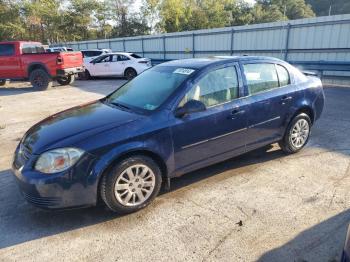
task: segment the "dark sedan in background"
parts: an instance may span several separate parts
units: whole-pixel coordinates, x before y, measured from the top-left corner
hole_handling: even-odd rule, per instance
[[[151,202],[159,192],[163,180],[169,187],[171,178],[233,157],[272,143],[278,142],[284,152],[295,153],[302,149],[309,139],[311,127],[320,116],[324,105],[324,95],[321,81],[314,77],[308,77],[286,62],[274,58],[243,56],[241,57],[218,57],[172,61],[151,68],[125,84],[103,99],[69,109],[45,119],[27,131],[16,150],[13,166],[14,173],[23,194],[28,201],[42,208],[61,208],[91,206],[96,204],[100,196],[111,210],[126,213],[139,210]]]

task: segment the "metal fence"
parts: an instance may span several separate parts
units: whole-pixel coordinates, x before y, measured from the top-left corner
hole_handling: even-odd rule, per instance
[[[350,14],[342,15],[285,21],[280,22],[202,30],[133,37],[74,42],[55,44],[68,46],[76,50],[108,48],[117,51],[133,52],[157,61],[217,55],[260,55],[276,57],[311,69],[316,68],[323,71],[333,71],[327,73],[341,75],[349,75],[350,67]]]

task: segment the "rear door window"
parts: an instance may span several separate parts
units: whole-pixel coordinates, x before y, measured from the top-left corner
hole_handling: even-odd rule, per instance
[[[0,44],[0,56],[9,56],[14,55],[15,51],[14,46],[13,44]]]
[[[249,92],[250,95],[254,94],[273,89],[279,87],[279,82],[276,69],[275,64],[263,63],[257,63],[253,64],[243,64],[244,69],[244,73],[246,78]]]
[[[118,55],[118,61],[125,61],[129,60],[129,58],[123,55]]]

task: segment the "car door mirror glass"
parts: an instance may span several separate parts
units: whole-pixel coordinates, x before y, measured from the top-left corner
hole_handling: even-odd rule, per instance
[[[206,110],[206,106],[201,101],[195,100],[189,100],[189,101],[185,103],[182,107],[177,108],[175,111],[175,116],[180,118],[188,114],[205,111]]]

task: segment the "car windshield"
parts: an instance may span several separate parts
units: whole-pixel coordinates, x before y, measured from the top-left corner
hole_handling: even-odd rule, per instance
[[[195,71],[193,69],[185,68],[180,68],[171,66],[157,66],[146,71],[124,85],[109,96],[106,100],[110,103],[127,107],[133,107],[150,111],[154,110],[160,106],[185,79]]]

